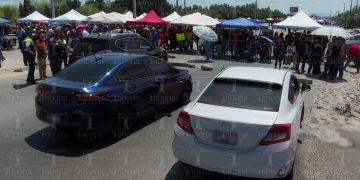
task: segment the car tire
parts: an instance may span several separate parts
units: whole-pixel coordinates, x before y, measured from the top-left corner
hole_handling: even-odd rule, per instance
[[[180,105],[184,105],[188,103],[189,101],[190,103],[191,90],[191,86],[189,82],[185,82],[183,86],[180,94],[179,99],[178,101]]]
[[[133,127],[135,123],[136,117],[135,112],[132,107],[128,106],[122,106],[116,114],[113,121],[112,132],[113,139],[114,138],[120,138],[125,134],[129,132]]]

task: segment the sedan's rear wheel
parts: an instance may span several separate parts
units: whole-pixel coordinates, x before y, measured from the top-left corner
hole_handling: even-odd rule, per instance
[[[116,114],[114,119],[113,126],[112,134],[114,138],[119,138],[125,133],[129,132],[133,127],[135,123],[136,117],[134,110],[131,107],[127,106],[123,106],[125,107],[121,107],[117,114]]]
[[[183,105],[187,104],[190,100],[191,92],[191,88],[190,83],[186,82],[185,83],[182,89],[179,99],[179,104]]]

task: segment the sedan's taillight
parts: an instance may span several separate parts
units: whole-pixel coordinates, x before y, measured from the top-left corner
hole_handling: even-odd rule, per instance
[[[177,125],[182,129],[187,132],[191,134],[195,133],[194,132],[191,125],[190,121],[190,117],[188,113],[184,111],[181,111],[179,114],[178,118],[177,119]]]
[[[262,141],[260,144],[261,145],[267,145],[280,143],[285,142],[289,140],[291,135],[291,124],[274,124],[271,128],[266,136]]]
[[[38,85],[36,87],[36,93],[39,94],[39,95],[44,93],[44,88],[42,86]]]
[[[72,101],[75,102],[89,103],[93,103],[97,102],[102,101],[103,98],[105,94],[103,93],[90,93],[86,94],[79,94],[72,97]]]

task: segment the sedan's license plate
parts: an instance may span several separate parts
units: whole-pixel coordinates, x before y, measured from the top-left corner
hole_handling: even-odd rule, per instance
[[[229,145],[236,145],[238,140],[238,134],[234,132],[226,131],[214,131],[213,136],[213,140],[214,142]]]

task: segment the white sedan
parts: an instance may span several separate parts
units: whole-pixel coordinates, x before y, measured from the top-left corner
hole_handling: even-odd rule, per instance
[[[224,70],[213,79],[193,102],[189,103],[180,113],[175,126],[172,146],[175,157],[184,163],[204,169],[220,173],[246,177],[265,178],[280,178],[292,176],[292,169],[295,157],[297,142],[302,119],[304,114],[304,107],[303,92],[310,90],[310,85],[304,83],[301,88],[299,81],[291,72],[271,69],[248,67],[231,67]]]

